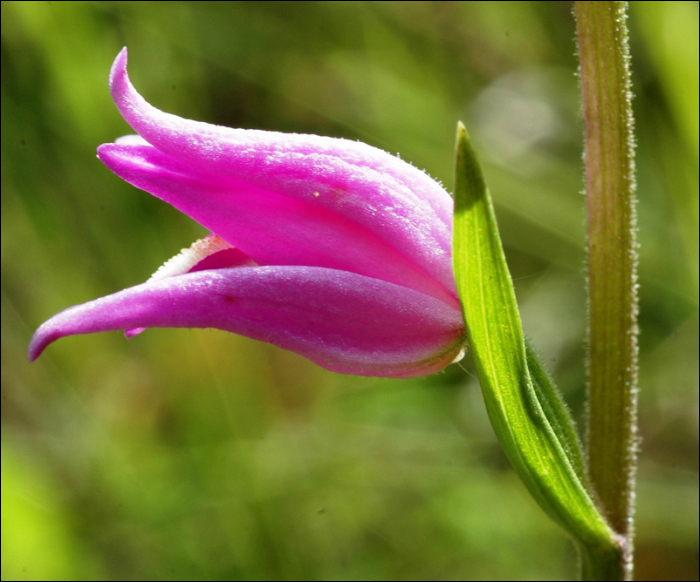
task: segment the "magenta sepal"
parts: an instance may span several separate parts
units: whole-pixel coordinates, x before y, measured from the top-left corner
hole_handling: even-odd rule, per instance
[[[179,327],[216,328],[267,342],[298,353],[332,371],[362,375],[405,377],[429,374],[443,368],[456,358],[462,346],[463,326],[460,313],[432,297],[398,285],[352,273],[316,267],[273,266],[269,267],[244,267],[202,271],[151,281],[63,311],[44,323],[36,332],[29,347],[29,358],[34,361],[48,344],[64,336],[143,327]]]

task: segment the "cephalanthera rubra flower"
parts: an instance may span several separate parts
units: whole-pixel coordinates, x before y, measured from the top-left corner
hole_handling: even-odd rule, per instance
[[[121,329],[131,336],[148,327],[212,327],[251,337],[298,353],[335,372],[374,376],[413,377],[439,371],[461,355],[465,332],[451,267],[452,200],[443,188],[424,173],[392,155],[362,143],[326,137],[228,128],[183,119],[160,111],[148,104],[131,85],[126,71],[127,53],[124,48],[114,61],[110,76],[111,95],[124,118],[138,134],[98,147],[98,158],[112,171],[131,184],[173,205],[214,233],[170,260],[148,282],[60,312],[37,329],[29,347],[29,358],[34,361],[48,344],[63,336]]]

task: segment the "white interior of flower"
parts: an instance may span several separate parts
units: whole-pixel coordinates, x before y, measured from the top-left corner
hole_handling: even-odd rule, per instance
[[[223,250],[234,247],[215,234],[213,234],[201,239],[197,240],[188,248],[182,249],[180,253],[167,261],[151,276],[149,280],[159,280],[168,277],[176,276],[186,273],[206,257]]]
[[[467,348],[466,344],[462,346],[462,347],[458,353],[455,357],[451,362],[451,364],[452,364],[456,363],[463,359],[466,353]]]
[[[121,145],[149,145],[147,141],[138,135],[131,134],[125,135],[120,137],[115,140],[115,143]]]

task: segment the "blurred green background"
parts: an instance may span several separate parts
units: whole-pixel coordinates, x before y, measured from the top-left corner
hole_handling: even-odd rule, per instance
[[[452,157],[456,120],[465,120],[483,157],[527,332],[544,355],[579,419],[583,416],[585,302],[582,140],[571,2],[2,2],[2,580],[256,579],[551,580],[575,578],[575,553],[566,536],[543,515],[510,469],[489,426],[470,360],[423,380],[397,381],[338,376],[290,353],[234,335],[208,330],[151,330],[128,341],[119,332],[71,338],[53,344],[35,364],[26,363],[26,344],[37,326],[58,311],[138,283],[206,231],[170,207],[118,179],[96,160],[95,147],[130,132],[109,98],[107,79],[111,62],[123,45],[129,48],[131,77],[139,91],[159,109],[227,126],[311,133],[359,139],[402,156],[452,188]],[[698,2],[631,2],[630,13],[637,136],[641,302],[640,457],[637,521],[637,580],[698,580]]]

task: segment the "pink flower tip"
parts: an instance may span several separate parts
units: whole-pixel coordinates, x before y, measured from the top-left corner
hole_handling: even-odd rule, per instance
[[[439,184],[413,166],[385,152],[359,142],[316,136],[227,128],[181,118],[153,108],[135,90],[126,72],[127,48],[117,55],[110,73],[110,90],[118,109],[137,134],[98,147],[98,159],[124,180],[174,206],[213,232],[166,263],[145,283],[68,309],[52,317],[37,330],[29,345],[29,361],[36,359],[50,342],[68,335],[123,329],[128,338],[150,327],[212,327],[258,339],[298,353],[328,369],[342,373],[394,377],[411,377],[437,372],[460,357],[465,343],[465,330],[451,268],[452,199]]]

